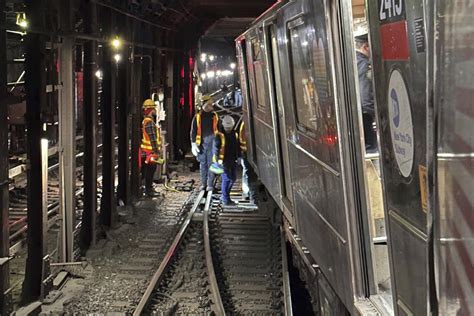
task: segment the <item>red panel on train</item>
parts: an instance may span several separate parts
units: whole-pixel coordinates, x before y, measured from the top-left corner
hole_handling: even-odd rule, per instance
[[[409,51],[409,46],[407,32],[407,25],[405,20],[397,22],[381,25],[380,30],[381,34],[382,56],[383,60],[408,60],[410,52]]]

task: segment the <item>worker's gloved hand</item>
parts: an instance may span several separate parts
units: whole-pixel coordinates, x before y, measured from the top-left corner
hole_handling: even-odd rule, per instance
[[[197,157],[197,156],[200,152],[199,146],[195,143],[192,143],[192,149],[191,147],[192,153],[195,157]]]
[[[164,159],[160,158],[159,156],[155,154],[150,154],[152,155],[148,155],[145,161],[146,164],[162,164],[164,163]]]

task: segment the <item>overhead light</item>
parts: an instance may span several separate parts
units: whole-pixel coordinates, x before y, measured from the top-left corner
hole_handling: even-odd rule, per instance
[[[210,55],[209,57],[210,61],[212,61],[216,58],[215,57],[214,55]]]
[[[206,79],[206,74],[204,73],[202,73],[201,76],[202,79]]]
[[[205,62],[206,60],[207,54],[206,53],[202,53],[200,57],[201,62]]]
[[[221,76],[222,73],[221,70],[218,70],[216,73],[217,76]]]
[[[231,63],[230,66],[231,69],[235,69],[236,68],[236,64],[235,63]]]
[[[115,54],[114,57],[114,61],[115,59],[116,63],[119,63],[120,62],[122,58],[121,54]]]
[[[28,27],[28,22],[26,18],[26,14],[23,12],[18,12],[16,18],[16,24],[22,28],[24,28],[24,29]]]
[[[95,75],[98,79],[102,79],[103,75],[103,72],[101,70],[97,70],[95,73]]]
[[[116,49],[120,49],[122,45],[122,41],[117,35],[112,41],[111,43],[114,48]]]
[[[207,77],[209,78],[213,78],[215,76],[215,72],[214,71],[211,71],[207,72]]]

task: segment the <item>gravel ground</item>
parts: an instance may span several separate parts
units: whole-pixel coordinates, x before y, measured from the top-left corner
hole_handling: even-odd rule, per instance
[[[152,275],[156,270],[179,226],[178,219],[181,214],[181,207],[190,197],[190,192],[182,192],[164,191],[160,185],[157,191],[161,190],[163,197],[152,199],[144,199],[140,201],[131,209],[123,209],[118,212],[124,215],[128,212],[128,216],[124,216],[125,222],[118,228],[107,233],[107,238],[101,241],[92,249],[88,253],[86,259],[93,271],[80,280],[83,291],[64,303],[64,313],[68,315],[85,315],[90,314],[99,315],[109,313],[131,313],[143,294]],[[184,181],[191,179],[197,180],[196,174],[178,179]]]

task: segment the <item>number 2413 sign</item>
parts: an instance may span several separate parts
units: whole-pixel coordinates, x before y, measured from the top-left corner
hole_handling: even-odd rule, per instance
[[[399,19],[403,19],[405,14],[405,5],[404,0],[379,0],[379,9],[380,7],[379,15],[379,19],[381,22],[399,20]]]

